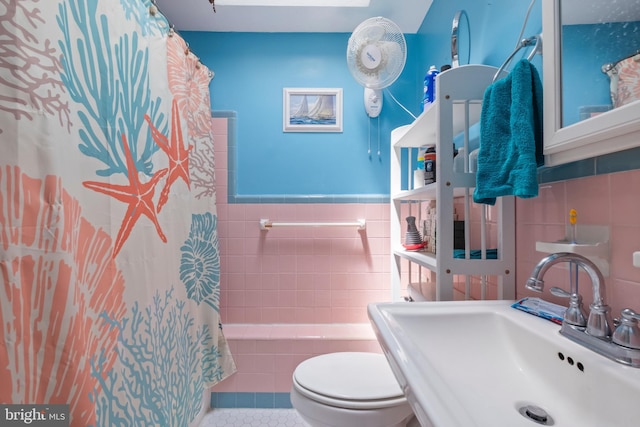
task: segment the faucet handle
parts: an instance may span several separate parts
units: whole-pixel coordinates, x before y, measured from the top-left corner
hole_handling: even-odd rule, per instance
[[[550,293],[555,296],[560,297],[566,298],[570,298],[572,294],[558,287],[553,287],[551,288],[550,289]]]
[[[598,304],[592,303],[590,306],[590,311],[588,319],[586,331],[588,334],[600,339],[607,341],[611,340],[613,320],[611,318],[610,312],[611,310],[609,306],[604,304]]]
[[[576,293],[570,293],[558,287],[552,287],[550,290],[551,294],[556,296],[570,299],[569,306],[565,312],[564,317],[564,321],[569,324],[574,326],[583,327],[587,327],[587,318],[582,303],[582,296]]]
[[[640,320],[640,315],[629,308],[622,309],[620,323],[615,330],[612,337],[612,341],[616,344],[633,349],[640,349],[640,329],[638,326],[638,320]]]

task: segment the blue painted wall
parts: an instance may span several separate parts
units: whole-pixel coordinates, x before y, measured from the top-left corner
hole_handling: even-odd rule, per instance
[[[363,89],[351,76],[346,63],[346,50],[349,34],[302,33],[298,34],[211,33],[187,32],[182,35],[205,64],[216,73],[211,85],[212,95],[213,110],[231,110],[237,112],[237,193],[243,196],[278,195],[337,195],[378,194],[388,198],[389,188],[389,137],[391,129],[411,122],[413,118],[385,95],[383,111],[379,119],[369,119],[364,110]],[[283,87],[343,88],[343,133],[286,133],[282,131],[283,111]],[[419,106],[412,92],[416,90],[416,36],[407,36],[409,58],[403,74],[389,89],[397,99],[417,114]],[[367,154],[370,140],[371,155]],[[377,155],[379,141],[381,156]]]
[[[531,0],[495,0],[488,2],[480,2],[476,0],[434,0],[432,5],[418,33],[424,46],[423,58],[419,61],[420,67],[425,69],[434,64],[438,66],[451,62],[450,40],[452,21],[458,10],[465,10],[469,20],[471,45],[470,52],[470,63],[490,65],[499,67],[511,52],[516,44],[529,4]],[[541,9],[541,2],[546,0],[537,0],[532,9],[523,36],[528,37],[542,32]],[[533,61],[541,72],[541,59],[537,56]],[[528,51],[523,51],[523,55],[516,56],[515,61],[528,54]]]
[[[184,32],[183,36],[197,55],[216,75],[211,85],[213,110],[234,110],[237,114],[237,141],[236,188],[238,196],[248,201],[260,201],[262,196],[284,195],[289,202],[308,195],[378,195],[383,199],[389,196],[389,140],[391,129],[412,122],[412,117],[404,111],[385,93],[384,106],[379,121],[369,119],[363,110],[363,90],[349,74],[346,62],[346,50],[349,34],[299,33],[224,33]],[[456,10],[465,9],[469,17],[471,33],[471,62],[499,66],[515,45],[530,0],[493,0],[490,4],[473,0],[435,0],[418,34],[407,35],[408,59],[402,75],[388,90],[415,115],[419,114],[424,74],[430,65],[450,64],[450,41],[451,23]],[[282,89],[286,87],[339,87],[344,89],[344,131],[340,133],[282,133]],[[541,0],[537,0],[524,36],[541,33]],[[366,154],[371,137],[372,155]],[[381,156],[376,155],[380,141]]]

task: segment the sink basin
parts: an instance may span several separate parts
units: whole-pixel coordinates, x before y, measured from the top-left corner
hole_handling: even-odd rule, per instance
[[[382,303],[369,305],[368,312],[378,339],[397,379],[423,427],[534,427],[542,425],[561,427],[636,427],[640,425],[640,369],[618,364],[559,335],[560,326],[510,307],[512,301],[462,301],[448,302]]]

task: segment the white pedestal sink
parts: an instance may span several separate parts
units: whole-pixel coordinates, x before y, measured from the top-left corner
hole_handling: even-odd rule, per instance
[[[510,307],[512,301],[464,301],[456,302],[382,303],[369,305],[368,312],[378,339],[403,390],[423,427],[533,427],[544,425],[563,427],[640,427],[640,370],[616,363],[587,349],[560,335],[558,325]]]

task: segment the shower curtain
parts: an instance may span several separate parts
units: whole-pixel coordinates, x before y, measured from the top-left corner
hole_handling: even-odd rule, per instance
[[[203,415],[209,388],[236,370],[219,323],[220,272],[216,214],[213,136],[211,130],[209,87],[212,74],[197,58],[150,0],[0,0],[0,237],[0,404],[68,404],[71,426],[195,426]]]

